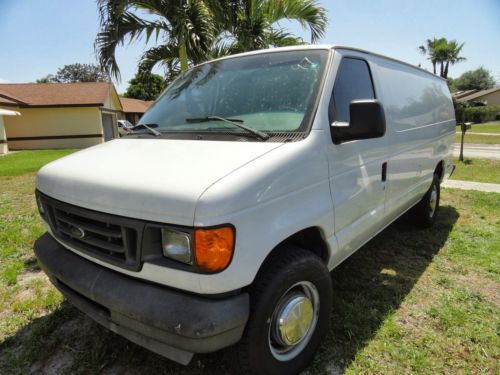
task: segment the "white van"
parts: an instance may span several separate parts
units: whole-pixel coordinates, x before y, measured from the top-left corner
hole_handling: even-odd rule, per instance
[[[421,226],[431,226],[438,214],[440,183],[452,170],[451,149],[455,128],[454,110],[446,81],[411,65],[365,51],[344,47],[322,46],[303,46],[252,52],[220,59],[191,68],[170,85],[143,117],[135,133],[73,154],[42,167],[37,179],[37,205],[49,231],[35,243],[35,252],[42,268],[67,299],[98,322],[130,340],[186,365],[195,353],[212,352],[226,347],[235,373],[294,374],[307,367],[327,330],[332,300],[330,271],[409,209],[412,219]]]

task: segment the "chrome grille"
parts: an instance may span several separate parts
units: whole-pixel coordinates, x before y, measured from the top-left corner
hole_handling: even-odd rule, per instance
[[[112,264],[125,268],[138,271],[140,267],[140,247],[142,234],[144,226],[144,222],[91,210],[61,202],[37,192],[47,214],[45,219],[49,222],[53,235],[62,242],[75,249]]]

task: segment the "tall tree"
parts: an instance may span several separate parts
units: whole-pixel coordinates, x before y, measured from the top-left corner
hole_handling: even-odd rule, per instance
[[[115,57],[116,47],[126,41],[136,41],[144,35],[147,42],[154,36],[158,45],[146,51],[141,58],[139,68],[140,72],[151,72],[154,66],[161,64],[167,71],[167,82],[181,70],[186,69],[189,63],[195,64],[231,53],[269,47],[304,43],[304,41],[282,30],[278,25],[278,21],[285,19],[298,21],[301,25],[311,30],[311,41],[314,42],[323,35],[327,22],[326,11],[314,0],[177,0],[98,0],[101,28],[96,38],[95,46],[97,55],[103,67],[114,76],[119,78],[119,69]],[[148,13],[154,17],[141,18],[141,12]]]
[[[445,48],[445,62],[444,71],[442,75],[443,79],[448,77],[448,72],[450,64],[453,65],[459,62],[466,61],[466,57],[460,56],[461,51],[464,46],[464,43],[459,44],[456,40],[450,40],[447,44]]]
[[[419,46],[419,50],[423,55],[427,55],[432,64],[433,68],[433,73],[436,74],[436,67],[438,63],[442,58],[442,50],[443,44],[447,42],[444,38],[438,39],[434,38],[432,39],[427,39],[425,45]]]
[[[248,51],[276,46],[304,44],[304,40],[284,31],[279,25],[279,21],[290,20],[298,22],[302,27],[311,30],[311,43],[315,42],[323,35],[328,22],[325,9],[315,0],[231,0],[227,1],[213,0],[207,0],[218,22],[219,30],[226,34],[232,40],[230,44],[231,50],[237,52]]]
[[[469,90],[473,89],[480,90],[486,90],[495,87],[496,82],[491,72],[484,68],[482,67],[475,70],[467,71],[457,78],[453,80],[453,86],[458,90]]]
[[[208,49],[214,37],[215,25],[209,9],[203,0],[184,0],[180,1],[162,0],[97,0],[100,17],[100,31],[97,35],[95,43],[96,54],[103,68],[118,79],[121,77],[115,55],[116,47],[127,41],[134,42],[144,36],[147,43],[154,35],[155,41],[162,40],[165,54],[165,60],[170,60],[172,64],[179,64],[182,70],[188,69],[188,59],[196,59],[201,54]],[[143,13],[149,14],[147,18],[140,18]],[[153,52],[149,50],[145,54]]]
[[[436,74],[436,68],[439,63],[440,67],[440,76],[444,78],[448,77],[449,66],[466,60],[464,56],[460,56],[461,51],[465,43],[460,44],[455,40],[448,41],[446,38],[434,38],[432,39],[427,39],[425,45],[421,45],[418,49],[422,54],[427,55],[433,66],[433,73]]]
[[[156,99],[164,89],[165,83],[163,77],[157,74],[147,74],[139,72],[129,81],[129,85],[126,91],[123,96],[128,98],[132,98],[151,101]]]
[[[87,64],[75,63],[73,64],[66,65],[59,69],[55,75],[50,74],[36,81],[38,83],[51,83],[49,82],[62,83],[87,82],[104,82],[109,81],[109,77],[98,65],[92,64]]]

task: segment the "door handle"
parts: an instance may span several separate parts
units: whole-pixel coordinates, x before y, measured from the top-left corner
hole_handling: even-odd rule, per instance
[[[384,162],[382,165],[382,171],[381,176],[382,182],[386,182],[387,176],[387,162]]]

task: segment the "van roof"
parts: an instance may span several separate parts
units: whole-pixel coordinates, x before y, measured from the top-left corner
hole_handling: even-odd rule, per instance
[[[225,56],[220,58],[205,62],[198,65],[198,66],[203,65],[212,61],[218,61],[238,57],[248,56],[255,55],[263,53],[272,52],[290,51],[305,50],[316,50],[321,49],[325,50],[338,49],[350,50],[352,51],[359,52],[378,57],[402,64],[421,71],[426,73],[438,79],[446,81],[447,80],[434,74],[422,68],[406,62],[387,56],[377,53],[358,48],[346,46],[337,45],[333,44],[317,44],[315,45],[301,45],[282,47],[278,47],[258,50]]]

